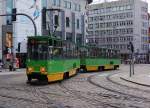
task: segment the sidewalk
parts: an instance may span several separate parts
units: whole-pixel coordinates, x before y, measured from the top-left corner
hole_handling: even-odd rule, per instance
[[[135,67],[135,74],[130,77],[129,74],[129,72],[124,72],[120,74],[119,73],[120,79],[121,79],[128,82],[133,83],[144,86],[150,87],[150,70],[148,69],[149,70],[142,69],[142,67],[141,65],[141,69],[136,69]]]
[[[9,71],[9,69],[1,69],[0,71],[0,75],[5,75],[12,74],[25,73],[26,71],[26,69],[24,68],[22,69],[17,69],[14,71]]]

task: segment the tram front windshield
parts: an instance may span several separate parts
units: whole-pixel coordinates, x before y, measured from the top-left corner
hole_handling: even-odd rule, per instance
[[[39,42],[31,43],[32,42],[28,43],[28,58],[34,60],[46,60],[47,59],[48,45],[43,42],[44,43],[37,41]]]

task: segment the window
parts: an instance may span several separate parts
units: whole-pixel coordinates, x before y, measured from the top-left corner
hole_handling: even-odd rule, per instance
[[[64,1],[64,7],[67,8],[67,1]]]
[[[81,6],[79,5],[77,5],[77,10],[75,11],[81,11]]]
[[[107,7],[106,10],[106,12],[111,12],[111,7]]]
[[[47,5],[47,0],[42,0],[42,7],[46,7]]]
[[[67,5],[68,9],[71,9],[71,2],[68,2],[68,7]]]
[[[141,31],[143,35],[148,35],[148,31],[143,29]]]
[[[30,59],[37,60],[47,60],[47,55],[48,49],[47,42],[48,41],[44,40],[37,41],[33,39],[34,40],[29,40],[29,41],[28,45],[29,43],[28,48],[28,56]],[[36,43],[32,44],[34,43],[31,43],[36,41],[38,43],[34,44]]]
[[[133,17],[133,13],[132,12],[128,12],[127,14],[126,12],[126,17],[128,18],[132,18]]]
[[[59,19],[58,15],[55,15],[54,19],[55,23],[55,25],[59,26]]]
[[[57,4],[57,0],[53,0],[53,5],[56,6]]]
[[[147,7],[143,7],[140,9],[144,12],[147,12],[148,10],[148,8]]]
[[[77,11],[77,5],[78,4],[74,3],[74,10]]]
[[[11,0],[6,0],[6,13],[9,14],[11,13],[13,6],[13,1]],[[11,20],[11,16],[7,16],[6,18],[7,18],[6,22],[7,20],[7,24],[11,24],[12,23]]]
[[[61,0],[58,0],[57,2],[57,6],[61,6]]]
[[[131,5],[127,5],[126,8],[127,10],[131,10]]]
[[[125,8],[122,6],[120,6],[119,9],[121,11]]]
[[[88,21],[91,22],[93,21],[93,17],[88,17]]]
[[[71,2],[67,1],[64,1],[64,7],[68,9],[71,9]]]
[[[97,29],[95,32],[96,37],[97,36],[99,35],[99,31]]]
[[[66,27],[70,27],[70,21],[69,17],[66,17]]]
[[[146,28],[148,27],[148,22],[142,22],[142,26]]]
[[[96,23],[95,28],[99,28],[99,23]]]
[[[96,15],[94,18],[95,21],[98,21],[99,19],[98,15],[97,17]]]
[[[88,24],[88,29],[93,29],[93,24]]]
[[[93,35],[93,31],[89,31],[88,33],[90,37],[91,36]]]
[[[127,28],[126,31],[127,34],[132,34],[133,32],[133,28]]]
[[[77,29],[79,29],[79,19],[77,19]]]
[[[51,3],[55,6],[61,6],[61,0],[53,0],[53,3]],[[42,0],[42,1],[43,1],[44,0]]]

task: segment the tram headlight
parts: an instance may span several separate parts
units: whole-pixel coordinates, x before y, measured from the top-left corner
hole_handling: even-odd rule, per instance
[[[46,73],[46,68],[44,67],[40,67],[40,72],[42,73]]]
[[[34,71],[34,68],[30,67],[28,67],[28,72],[31,73]]]

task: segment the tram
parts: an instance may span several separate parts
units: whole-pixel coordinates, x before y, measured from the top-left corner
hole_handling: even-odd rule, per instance
[[[95,45],[92,45],[88,46],[82,46],[80,49],[80,66],[81,72],[96,71],[100,71],[112,69],[117,69],[121,63],[120,57],[120,53],[119,50],[109,49],[97,47]]]
[[[28,80],[28,82],[31,82],[33,78],[34,79],[38,79],[39,81],[43,81],[52,82],[61,80],[66,79],[77,74],[78,71],[80,67],[79,48],[74,44],[70,42],[64,41],[55,37],[49,36],[36,36],[32,37],[28,37],[28,41],[27,48],[28,49],[27,54],[27,67],[26,72]]]

